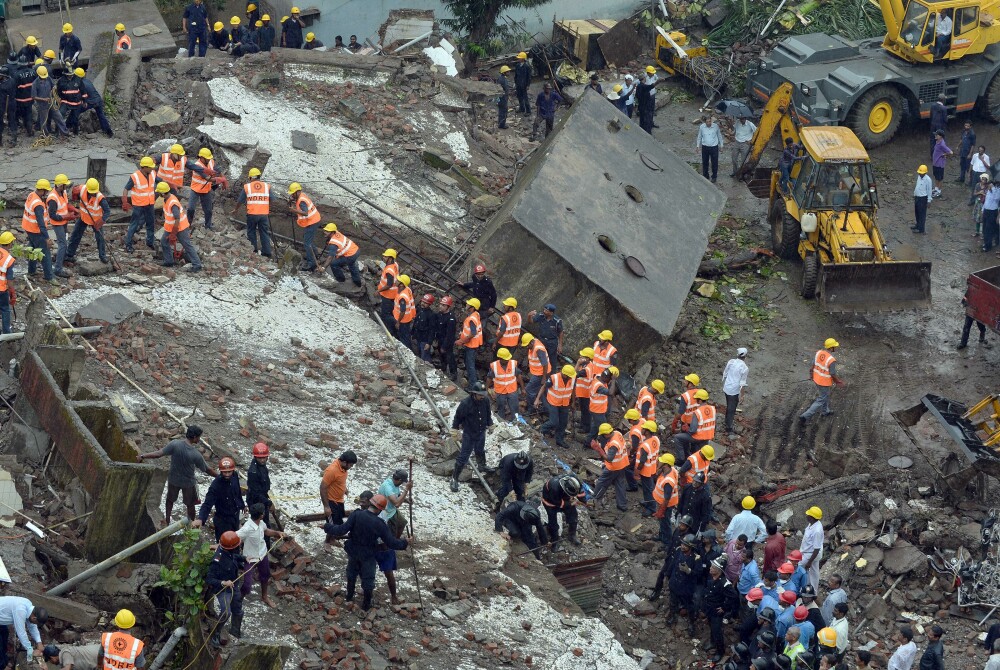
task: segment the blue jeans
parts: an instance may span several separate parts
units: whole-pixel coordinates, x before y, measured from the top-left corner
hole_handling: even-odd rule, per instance
[[[187,209],[187,215],[189,222],[193,225],[196,206],[200,202],[204,216],[206,229],[212,229],[214,194],[211,189],[206,193],[198,193],[192,190]]]
[[[569,406],[553,406],[546,399],[545,404],[548,411],[548,420],[541,427],[542,433],[549,432],[553,433],[555,440],[557,446],[565,447],[565,433],[569,416]]]
[[[505,394],[497,394],[495,398],[497,414],[502,418],[513,422],[518,411],[519,407],[519,402],[518,391]]]
[[[407,349],[411,348],[411,335],[412,321],[405,323],[401,323],[397,325],[397,338]]]
[[[590,429],[587,438],[587,445],[597,437],[598,430],[601,424],[607,422],[606,412],[598,414],[594,413],[590,413]]]
[[[218,626],[221,628],[229,618],[230,614],[239,615],[243,615],[243,597],[238,586],[228,588],[223,588],[216,596],[218,607]]]
[[[530,375],[528,381],[525,385],[525,390],[527,398],[528,413],[534,412],[533,407],[534,402],[539,390],[544,382],[544,377],[541,375]]]
[[[55,273],[63,272],[64,268],[64,260],[66,256],[67,248],[67,238],[66,229],[67,225],[53,225],[52,228],[56,236],[57,244],[57,250],[55,262]]]
[[[188,36],[188,51],[189,57],[194,57],[194,49],[196,41],[198,42],[199,56],[203,58],[206,54],[208,45],[208,37],[207,30],[202,30],[199,32],[189,31]]]
[[[9,294],[7,291],[3,291],[0,295],[0,323],[2,323],[2,333],[7,334],[11,332],[12,320],[12,311],[9,300]],[[5,625],[3,628],[7,628]]]
[[[146,232],[146,245],[151,248],[155,248],[155,240],[154,205],[149,205],[145,206],[132,206],[130,223],[126,235],[126,241],[125,245],[127,250],[133,251],[133,240],[134,236],[142,225],[145,224]]]
[[[416,350],[415,352],[420,359],[431,364],[432,361],[433,343],[428,341],[422,341],[416,340]]]
[[[613,485],[615,489],[616,505],[620,511],[627,511],[626,485],[625,476],[626,469],[613,471],[605,467],[596,482],[595,487],[594,500],[601,499],[609,487]]]
[[[640,476],[640,487],[642,491],[643,503],[643,516],[650,516],[656,509],[656,504],[652,494],[655,486],[655,476],[648,477]]]
[[[478,351],[478,348],[463,347],[464,354],[464,361],[466,368],[466,375],[468,383],[470,387],[478,381],[478,376],[476,370],[476,355]]]
[[[177,240],[179,241],[184,251],[184,255],[192,265],[192,269],[197,270],[202,270],[202,264],[195,248],[190,238],[190,227],[176,233]],[[169,234],[164,229],[161,240],[161,245],[163,256],[163,264],[168,267],[174,265],[173,248],[169,241]]]
[[[352,281],[356,286],[361,287],[362,285],[361,277],[356,262],[360,252],[350,255],[334,259],[329,266],[332,273],[337,281],[342,282],[346,280],[346,278],[342,268],[346,266],[349,270]],[[326,252],[330,255],[334,255],[336,252],[331,253],[332,247]]]
[[[821,409],[824,416],[831,413],[829,406],[829,397],[833,386],[817,386],[819,395],[800,417],[802,419],[808,419]]]
[[[780,162],[779,163],[780,176],[779,185],[782,191],[788,191],[790,186],[790,172],[791,166]]]
[[[43,256],[42,265],[44,277],[47,281],[53,279],[53,272],[51,255],[47,244],[48,240],[47,235],[40,233],[27,233],[30,247],[42,250]],[[35,273],[37,261],[29,260],[28,267],[28,275]]]
[[[318,223],[303,228],[303,242],[305,249],[305,259],[306,265],[305,270],[313,270],[317,267],[316,252],[314,244],[315,236],[319,226]]]
[[[106,247],[104,235],[102,230],[84,223],[81,219],[77,219],[70,237],[66,258],[74,259],[78,248],[84,234],[88,228],[93,230],[97,242],[99,257],[102,262],[107,262]]]
[[[247,238],[251,243],[255,252],[258,251],[258,235],[260,239],[260,252],[266,257],[271,257],[273,253],[272,245],[269,227],[269,217],[266,215],[247,215]]]

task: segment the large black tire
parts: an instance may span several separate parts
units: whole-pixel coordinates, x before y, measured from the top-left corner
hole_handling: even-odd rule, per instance
[[[993,76],[993,78],[987,89],[984,99],[984,112],[987,117],[995,123],[1000,123],[1000,73]]]
[[[870,149],[884,145],[894,137],[900,126],[904,111],[904,98],[897,88],[891,85],[880,85],[874,87],[861,96],[850,110],[846,119],[846,124],[855,134],[866,148]]]
[[[817,253],[807,253],[803,261],[803,269],[801,293],[802,297],[806,299],[812,299],[815,297],[820,265],[819,258]]]
[[[771,228],[772,249],[781,259],[793,259],[797,257],[800,231],[800,223],[789,214],[783,200],[779,197],[774,203],[769,214],[769,221]]]

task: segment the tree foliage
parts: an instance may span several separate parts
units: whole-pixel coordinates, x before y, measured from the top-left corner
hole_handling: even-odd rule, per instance
[[[178,541],[174,543],[174,553],[169,565],[161,566],[160,579],[154,586],[165,587],[171,591],[173,598],[173,608],[164,614],[169,621],[187,626],[190,631],[205,608],[204,591],[206,587],[204,582],[214,551],[197,529],[187,529],[180,532]]]
[[[510,37],[512,32],[508,24],[497,25],[502,14],[511,9],[535,8],[546,4],[552,0],[442,0],[454,18],[442,20],[445,26],[460,34],[463,49],[467,66],[474,63],[479,58],[491,52],[496,39],[501,36]]]

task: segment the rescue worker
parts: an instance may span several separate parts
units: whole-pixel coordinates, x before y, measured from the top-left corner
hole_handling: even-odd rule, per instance
[[[231,44],[231,35],[220,20],[214,23],[209,40],[212,47],[219,50],[228,52]]]
[[[15,53],[11,52],[5,65],[0,70],[7,75],[0,78],[0,144],[2,144],[3,134],[5,126],[9,126],[15,112],[15,104],[14,100],[16,93],[16,82],[13,76],[16,72],[17,66]],[[13,62],[9,59],[13,56]]]
[[[551,83],[547,81],[543,84],[543,89],[536,98],[536,116],[533,122],[531,134],[528,141],[535,141],[538,132],[538,128],[544,123],[544,130],[543,139],[548,137],[553,128],[556,110],[557,106],[561,104],[568,104],[562,96],[553,90]]]
[[[495,531],[505,533],[509,539],[520,539],[535,556],[537,560],[541,561],[541,548],[548,544],[548,538],[541,517],[536,500],[528,501],[518,500],[504,507],[495,517]]]
[[[526,485],[532,481],[534,464],[528,450],[523,451],[507,454],[501,458],[497,469],[500,479],[500,488],[496,491],[497,503],[494,513],[498,511],[503,502],[512,491],[515,495],[517,501],[525,500],[525,493]]]
[[[207,9],[204,5],[202,0],[193,0],[193,2],[185,8],[182,19],[182,31],[188,35],[187,53],[189,58],[195,56],[195,45],[198,44],[198,56],[204,57],[207,51],[208,25]]]
[[[798,598],[797,594],[791,590],[784,590],[779,597],[779,602],[781,610],[778,614],[775,624],[775,630],[776,638],[783,639],[786,632],[794,623],[794,616],[795,604]]]
[[[715,437],[716,415],[716,409],[714,405],[707,402],[709,395],[705,389],[699,389],[694,393],[695,406],[691,407],[692,415],[687,429],[674,435],[674,439],[676,455],[680,458],[687,458],[690,454],[699,449]]]
[[[59,60],[74,67],[82,51],[82,44],[79,38],[73,31],[73,26],[69,22],[62,25],[62,35],[59,40],[58,47]]]
[[[324,470],[319,492],[319,496],[326,516],[328,520],[325,527],[327,534],[327,543],[331,543],[334,536],[330,534],[329,526],[342,524],[346,515],[345,502],[348,472],[358,461],[357,456],[353,450],[346,450]]]
[[[808,573],[809,583],[815,592],[819,586],[820,563],[823,557],[824,543],[824,532],[822,522],[823,512],[819,507],[813,506],[806,510],[805,515],[811,519],[804,532],[800,548],[803,558],[802,568]]]
[[[467,380],[470,387],[478,381],[476,369],[476,354],[483,345],[484,341],[482,325],[479,310],[481,306],[481,301],[474,297],[466,300],[467,310],[467,315],[463,322],[461,335],[455,342],[455,347],[464,347],[464,359]]]
[[[236,531],[239,527],[239,518],[247,509],[242,493],[238,475],[235,472],[235,462],[230,457],[225,457],[219,460],[218,475],[210,485],[200,509],[198,517],[192,524],[192,528],[200,528],[208,519],[214,508],[215,513],[213,519],[214,531],[217,542],[226,531]]]
[[[496,81],[502,90],[501,95],[497,98],[498,112],[498,129],[507,129],[506,123],[508,111],[509,92],[510,84],[506,74],[512,70],[509,66],[504,65],[500,67],[499,76]]]
[[[16,596],[1,596],[0,601],[0,668],[6,668],[11,660],[7,655],[10,629],[12,625],[16,635],[29,660],[43,655],[43,647],[40,632],[40,628],[47,624],[48,614],[45,608],[35,606],[28,598]]]
[[[366,611],[372,607],[377,565],[375,555],[381,545],[390,550],[405,550],[413,541],[394,537],[388,525],[378,516],[385,506],[384,496],[375,495],[368,508],[354,510],[345,523],[331,527],[328,532],[338,536],[348,535],[348,539],[344,547],[348,557],[346,572],[346,586],[345,601],[353,602],[358,577],[360,576],[363,595],[362,609]],[[378,502],[383,506],[380,510]]]
[[[260,20],[260,12],[258,6],[254,3],[247,3],[246,10],[246,17],[249,25],[253,25],[256,21]]]
[[[189,223],[175,191],[164,180],[156,183],[155,192],[164,197],[163,213],[164,217],[164,225],[161,246],[163,257],[162,265],[166,267],[174,266],[174,257],[173,244],[175,239],[181,244],[185,256],[190,264],[186,270],[190,272],[201,272],[202,266],[199,255],[190,237]]]
[[[14,277],[13,266],[15,262],[14,256],[8,251],[8,247],[16,240],[11,231],[3,231],[0,235],[0,323],[2,323],[2,333],[7,334],[11,332],[12,312],[11,306],[16,304],[16,294],[14,286]]]
[[[255,573],[261,588],[261,601],[269,607],[275,607],[274,602],[269,598],[268,589],[271,577],[270,564],[268,556],[268,544],[272,538],[284,538],[286,534],[267,528],[266,520],[267,509],[263,503],[258,502],[248,506],[250,513],[250,517],[236,533],[243,543],[243,553],[249,565],[243,574],[240,586],[241,597],[245,598],[250,594]]]
[[[590,432],[587,438],[588,442],[595,438],[599,426],[607,421],[608,406],[611,393],[609,385],[618,374],[617,367],[612,366],[596,374],[590,385],[588,404],[588,409],[590,416]]]
[[[657,403],[657,396],[661,395],[665,389],[665,385],[663,381],[659,379],[654,379],[650,384],[642,387],[637,396],[635,407],[639,413],[643,420],[656,421],[655,415]]]
[[[636,84],[635,95],[636,107],[640,127],[648,133],[652,135],[656,102],[656,68],[648,65],[641,81]]]
[[[692,516],[691,532],[698,533],[706,530],[712,518],[712,498],[705,484],[707,478],[704,472],[699,472],[693,477],[691,485],[684,487],[681,493],[677,513]]]
[[[17,52],[17,60],[22,61],[25,63],[32,63],[39,58],[42,58],[42,53],[39,46],[38,40],[34,35],[29,35],[25,40],[24,46]]]
[[[270,52],[275,44],[275,29],[268,14],[263,14],[260,19],[262,24],[258,31],[258,41],[261,52]]]
[[[654,420],[646,420],[642,425],[642,439],[637,452],[634,469],[642,491],[643,503],[642,517],[646,518],[652,515],[656,508],[653,496],[653,490],[655,486],[655,478],[661,446],[658,434],[658,427]]]
[[[696,474],[705,473],[707,484],[710,463],[715,457],[715,451],[713,445],[705,445],[698,450],[691,454],[679,468],[678,473],[681,479],[681,486],[685,487],[691,484]]]
[[[301,18],[299,8],[292,6],[289,19],[282,21],[282,27],[281,46],[291,49],[300,49],[303,44],[303,31],[305,24]]]
[[[115,26],[115,53],[120,53],[131,49],[132,43],[130,36],[126,32],[126,26],[122,23],[117,23]]]
[[[674,554],[669,574],[668,583],[670,591],[670,611],[664,623],[673,626],[681,609],[687,611],[688,621],[688,634],[692,637],[696,636],[695,624],[698,613],[694,606],[693,600],[695,585],[701,580],[700,567],[700,555],[696,553],[697,544],[695,535],[689,533],[682,540],[679,552]]]
[[[527,316],[534,325],[537,336],[545,347],[551,365],[557,365],[563,346],[563,321],[555,315],[557,310],[556,305],[549,303],[544,305],[542,314],[538,314],[535,310],[530,311]]]
[[[218,476],[218,472],[207,464],[197,447],[203,433],[201,426],[193,425],[187,426],[184,438],[171,440],[164,448],[148,453],[139,453],[139,461],[170,456],[171,463],[167,480],[167,489],[165,499],[165,514],[163,524],[167,525],[172,517],[172,509],[180,494],[188,517],[193,521],[196,517],[195,503],[198,497],[194,472],[196,468],[214,478]]]
[[[230,52],[233,56],[238,57],[253,53],[257,53],[259,49],[256,38],[253,32],[253,25],[251,24],[245,27],[241,27],[241,20],[238,16],[233,16],[230,21]]]
[[[114,134],[105,112],[103,98],[92,81],[85,77],[86,73],[82,68],[76,68],[74,73],[79,80],[82,94],[83,102],[80,113],[81,115],[87,111],[93,111],[97,117],[101,130],[107,137],[113,137]]]
[[[492,387],[491,394],[496,405],[497,414],[503,419],[514,422],[518,413],[519,388],[516,362],[512,360],[512,355],[507,348],[501,347],[497,352],[497,359],[491,363],[487,375],[487,381],[492,380]]]
[[[380,314],[381,319],[387,328],[394,328],[395,322],[391,319],[397,293],[396,279],[400,272],[399,266],[397,262],[397,250],[388,247],[383,253],[383,269],[376,289],[381,297]]]
[[[836,367],[836,358],[834,354],[839,346],[839,342],[833,338],[827,338],[824,343],[824,348],[816,352],[812,369],[812,379],[817,388],[818,396],[798,419],[802,425],[818,411],[822,410],[822,416],[828,416],[834,413],[829,406],[829,397],[834,384],[841,387],[846,384],[837,376]]]
[[[146,156],[140,160],[138,171],[132,173],[123,190],[122,197],[122,212],[131,212],[131,217],[125,240],[125,248],[128,253],[134,253],[133,240],[134,236],[144,224],[145,228],[145,239],[147,247],[155,252],[155,222],[154,217],[155,209],[154,205],[156,197],[155,189],[157,178],[155,170],[156,165],[152,157]]]
[[[417,307],[416,314],[412,330],[415,354],[422,360],[428,363],[432,363],[432,347],[438,324],[438,317],[433,308],[435,298],[432,294],[428,293],[423,295]]]
[[[32,96],[32,88],[36,75],[34,68],[28,64],[33,63],[35,59],[31,59],[19,64],[17,70],[11,74],[16,86],[14,97],[14,116],[8,118],[12,133],[11,146],[16,144],[18,127],[23,126],[29,138],[34,136],[34,125],[32,121],[32,109],[34,105],[34,100]]]
[[[305,43],[302,48],[306,50],[311,50],[318,49],[324,47],[324,43],[316,38],[314,32],[310,32],[306,34]]]
[[[591,420],[589,408],[590,391],[593,378],[593,349],[587,346],[579,352],[579,357],[575,363],[576,377],[574,392],[575,404],[579,414],[579,421],[574,430],[578,433],[588,437],[588,445]]]
[[[680,497],[680,488],[678,484],[678,475],[675,466],[675,458],[673,454],[668,452],[659,456],[658,461],[660,465],[658,474],[653,491],[653,498],[657,506],[656,511],[653,516],[659,520],[659,530],[658,539],[666,546],[670,540],[672,522],[674,513],[677,508]]]
[[[626,484],[624,474],[629,465],[628,449],[622,434],[614,429],[610,423],[601,423],[597,429],[597,436],[590,444],[603,458],[602,471],[595,484],[595,490],[592,500],[596,502],[602,498],[610,486],[615,486],[615,500],[618,511],[627,512]]]
[[[241,541],[235,530],[227,530],[217,536],[219,544],[209,565],[205,581],[208,593],[216,598],[218,615],[210,637],[210,645],[217,648],[222,645],[222,629],[226,622],[230,621],[229,634],[236,638],[242,637],[241,626],[243,618],[243,595],[240,588],[236,583],[246,566],[246,560],[240,552]]]
[[[597,339],[594,343],[592,348],[594,352],[593,358],[595,371],[598,373],[602,372],[611,366],[617,365],[617,350],[612,343],[613,337],[612,331],[608,330],[603,330],[598,334]]]
[[[85,231],[89,229],[93,230],[95,236],[100,261],[105,264],[109,263],[106,248],[106,243],[102,228],[110,217],[111,213],[110,202],[100,191],[100,185],[97,179],[91,178],[86,181],[85,188],[80,190],[80,200],[79,217],[76,221],[70,238],[64,262],[75,262],[75,256]]]
[[[104,668],[112,668],[116,670],[132,670],[136,668],[144,668],[146,664],[143,641],[127,632],[134,627],[136,622],[134,614],[129,609],[123,609],[118,611],[114,619],[116,630],[112,632],[106,632],[101,635],[101,644]]]
[[[35,185],[35,189],[29,193],[24,206],[21,224],[21,228],[27,234],[29,246],[39,250],[43,253],[42,266],[45,280],[57,285],[58,283],[53,274],[52,262],[49,249],[50,243],[46,226],[47,221],[44,201],[52,187],[48,179],[38,179]],[[34,275],[37,263],[34,259],[30,258],[28,264],[28,276]]]
[[[547,352],[541,340],[528,333],[524,333],[521,337],[521,348],[528,348],[525,360],[528,370],[528,380],[524,387],[525,394],[527,399],[526,408],[529,413],[536,413],[533,400],[537,395],[545,380],[551,373],[552,367]]]
[[[800,550],[792,550],[787,557],[787,561],[792,564],[793,570],[791,581],[793,585],[792,589],[801,596],[803,588],[809,584],[808,573],[801,565],[803,555]]]
[[[296,225],[303,230],[303,242],[305,250],[305,259],[299,267],[300,271],[311,271],[316,269],[317,265],[315,251],[314,239],[321,219],[321,215],[309,197],[305,195],[299,183],[291,183],[287,191],[290,197],[290,211],[296,215]]]
[[[711,562],[708,571],[708,577],[702,598],[703,611],[709,623],[711,643],[715,650],[715,654],[710,661],[718,663],[725,653],[725,631],[723,627],[724,620],[735,618],[739,608],[739,601],[735,587],[724,575],[724,571],[726,560],[724,556],[720,556]]]
[[[179,144],[174,144],[165,152],[159,156],[154,157],[154,162],[157,169],[157,177],[171,187],[179,198],[184,187],[185,171],[202,171],[201,166],[187,161],[186,152],[183,146]]]
[[[237,202],[232,211],[234,215],[240,204],[245,204],[247,213],[246,217],[247,223],[246,234],[255,252],[271,259],[273,252],[269,222],[270,196],[271,185],[261,180],[261,172],[259,168],[253,167],[248,170],[248,180],[244,185],[237,197]],[[260,243],[258,248],[258,236]]]
[[[97,643],[59,649],[56,645],[46,645],[43,650],[43,657],[45,662],[56,666],[61,670],[103,670],[103,647]]]
[[[70,276],[63,266],[66,257],[67,247],[67,238],[66,229],[67,225],[79,212],[76,207],[69,204],[69,195],[67,191],[70,181],[66,174],[58,174],[54,179],[54,188],[47,194],[46,203],[48,222],[56,236],[57,248],[54,271],[55,276],[66,278]]]
[[[355,242],[340,232],[336,223],[330,222],[324,226],[324,231],[329,233],[324,260],[320,263],[317,273],[324,274],[328,267],[338,282],[345,282],[346,278],[343,268],[347,267],[350,273],[353,284],[360,288],[362,284],[358,262],[360,250]]]
[[[626,440],[630,456],[630,465],[634,465],[639,446],[643,439],[642,432],[642,426],[644,422],[638,411],[634,408],[629,408],[624,414],[622,418],[622,426],[626,433]],[[634,492],[638,490],[638,482],[633,466],[626,471],[627,491]]]
[[[817,631],[813,624],[809,620],[809,609],[803,605],[799,605],[793,609],[793,618],[796,624],[792,627],[798,629],[800,635],[799,640],[803,646],[803,650],[811,648]]]
[[[481,473],[487,474],[494,471],[487,466],[485,451],[486,430],[493,425],[492,414],[485,387],[482,383],[477,381],[470,384],[470,394],[458,404],[455,410],[452,421],[452,432],[462,429],[461,449],[456,459],[450,485],[451,490],[456,493],[459,489],[459,477],[474,452],[477,465]]]
[[[265,510],[265,523],[273,504],[269,496],[271,485],[267,466],[270,454],[268,444],[259,441],[252,446],[252,460],[247,469],[246,484],[247,491],[246,496],[246,504],[249,509],[256,504],[262,504]]]
[[[542,486],[542,503],[546,510],[548,535],[551,542],[551,552],[555,553],[559,551],[560,531],[558,520],[558,513],[563,512],[569,541],[576,546],[582,545],[582,541],[577,537],[578,517],[577,504],[583,500],[582,483],[574,474],[563,474],[551,478]]]
[[[549,375],[544,386],[540,388],[534,400],[534,406],[540,409],[543,393],[545,397],[545,403],[548,413],[548,419],[541,427],[541,432],[545,435],[555,438],[556,446],[565,447],[565,433],[568,421],[576,371],[572,365],[564,365],[560,371]]]
[[[508,297],[503,300],[502,304],[504,307],[503,312],[500,317],[496,335],[496,343],[498,347],[505,347],[509,349],[517,347],[521,338],[522,330],[522,319],[520,314],[517,310],[518,303],[516,299],[512,297]]]
[[[457,318],[452,310],[454,302],[453,297],[445,295],[439,302],[439,311],[437,321],[436,339],[439,358],[439,368],[448,375],[452,381],[457,382],[458,368],[454,344],[457,330]]]
[[[416,307],[411,289],[409,288],[410,280],[409,275],[402,274],[398,275],[398,289],[393,308],[393,317],[395,324],[395,333],[397,338],[406,348],[411,348],[411,327],[416,315]]]
[[[208,148],[202,147],[198,153],[198,158],[194,163],[202,169],[192,172],[190,186],[191,193],[187,209],[187,216],[190,224],[194,222],[196,206],[200,203],[204,217],[204,224],[206,229],[212,230],[214,202],[214,195],[213,191],[217,184],[213,179],[217,174],[213,154]]]
[[[694,407],[698,404],[693,395],[699,390],[700,382],[700,376],[695,373],[689,373],[684,377],[685,389],[677,398],[677,407],[671,425],[672,432],[686,431],[694,414]]]
[[[517,63],[515,67],[514,80],[516,93],[518,100],[518,112],[525,116],[529,116],[531,112],[530,99],[528,92],[532,77],[532,66],[527,62],[528,57],[527,53],[522,51],[517,54]]]
[[[486,267],[482,264],[478,264],[474,267],[471,281],[462,284],[462,287],[480,302],[480,310],[487,318],[492,315],[495,309],[497,300],[497,293],[494,285],[492,281],[486,274]]]
[[[72,130],[74,134],[79,134],[79,119],[83,109],[83,98],[82,83],[79,77],[67,70],[55,85],[60,104],[59,111],[68,130]]]
[[[55,102],[52,95],[55,85],[46,66],[39,66],[36,71],[37,75],[32,84],[31,95],[34,102],[36,113],[36,129],[51,135],[57,131],[61,137],[68,137],[69,132]]]

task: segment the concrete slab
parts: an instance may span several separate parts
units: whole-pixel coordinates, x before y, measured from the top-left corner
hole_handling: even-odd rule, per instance
[[[120,293],[114,293],[103,296],[80,308],[74,318],[74,323],[80,324],[84,323],[101,322],[113,325],[120,323],[135,315],[141,313],[142,309]]]
[[[318,149],[316,137],[311,133],[298,130],[291,130],[291,140],[293,148],[299,150],[314,154],[318,153]]]
[[[133,38],[133,48],[141,51],[144,57],[175,54],[177,47],[153,0],[133,0],[129,2],[110,5],[92,5],[73,7],[72,20],[75,34],[80,38],[83,48],[79,61],[85,68],[91,59],[93,46],[101,33],[113,32],[114,23],[121,22],[126,25],[128,34]],[[7,39],[14,50],[22,48],[28,35],[36,36],[42,49],[57,49],[61,32],[62,22],[50,14],[9,18],[6,22]],[[142,27],[148,31],[150,24],[160,31],[154,34],[135,35],[133,28]]]
[[[107,159],[107,181],[102,185],[102,192],[108,196],[120,195],[129,177],[137,168],[135,162],[121,158],[117,152],[111,149],[91,148],[82,149],[78,146],[64,146],[58,145],[38,149],[28,153],[21,153],[17,160],[5,162],[0,181],[0,193],[11,191],[21,191],[31,189],[40,174],[63,172],[75,183],[83,183],[87,178],[87,166],[88,158]]]
[[[19,511],[23,509],[22,500],[16,489],[10,473],[6,470],[0,469],[0,516],[5,517],[12,516],[15,511]]]

